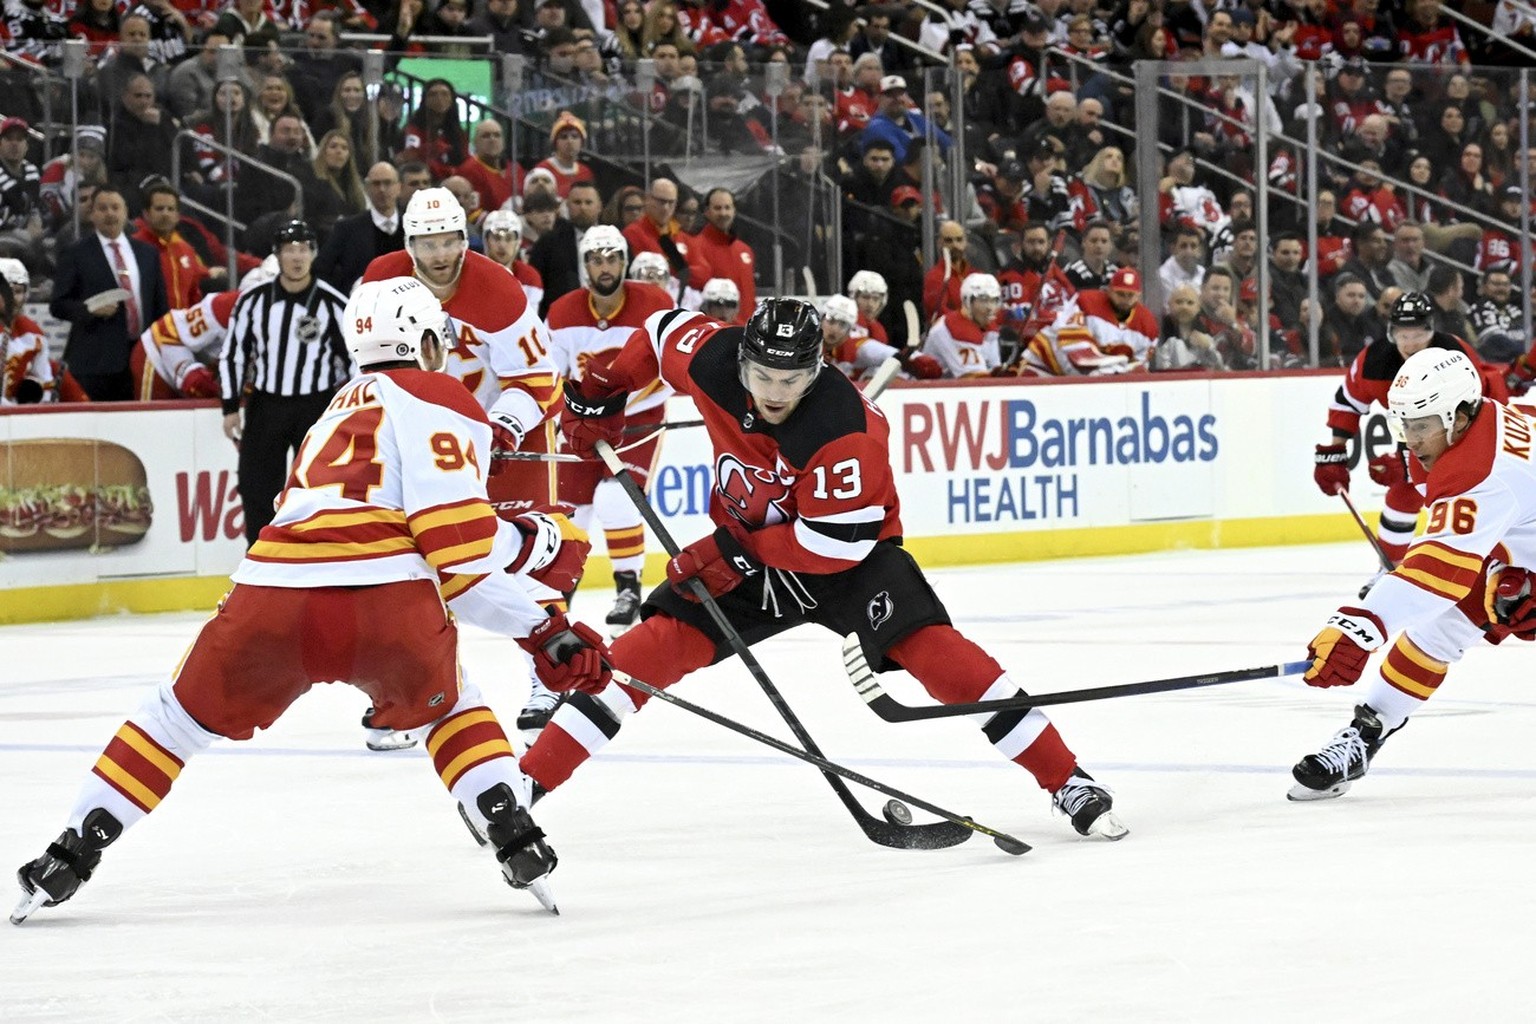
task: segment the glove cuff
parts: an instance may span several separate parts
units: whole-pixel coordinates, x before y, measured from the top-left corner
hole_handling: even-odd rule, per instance
[[[713,538],[723,560],[744,578],[755,576],[761,567],[761,563],[749,553],[733,532],[728,527],[720,526],[714,533]]]
[[[620,392],[606,397],[588,398],[567,387],[564,391],[564,400],[566,408],[574,415],[580,418],[604,418],[622,413],[628,397],[627,392]]]
[[[515,442],[513,449],[521,448],[526,432],[518,421],[506,413],[496,412],[488,413],[488,419],[494,427],[498,427],[511,434]]]
[[[1327,620],[1326,626],[1336,629],[1358,647],[1367,652],[1375,651],[1386,643],[1386,631],[1381,619],[1369,610],[1357,607],[1342,607]]]
[[[1347,446],[1343,443],[1335,443],[1331,444],[1317,444],[1314,460],[1317,465],[1339,464],[1348,463]]]

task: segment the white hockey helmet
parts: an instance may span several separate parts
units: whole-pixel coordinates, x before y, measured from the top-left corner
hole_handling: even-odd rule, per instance
[[[25,265],[17,258],[0,258],[0,277],[12,286],[25,288],[30,287],[30,275]]]
[[[274,280],[279,276],[280,271],[277,255],[270,254],[264,258],[259,266],[246,273],[239,281],[238,290],[241,294],[268,283]]]
[[[441,344],[446,345],[447,320],[439,301],[423,283],[413,277],[396,277],[360,283],[348,300],[343,319],[343,329],[346,346],[360,368],[386,362],[412,360],[425,369],[431,369],[422,356],[425,333],[431,332]]]
[[[1482,380],[1477,370],[1465,353],[1459,350],[1428,348],[1407,357],[1388,390],[1388,404],[1392,433],[1401,441],[1406,439],[1406,421],[1437,415],[1449,435],[1454,426],[1456,412],[1468,402],[1475,408],[1481,401],[1483,393]]]
[[[656,252],[642,252],[635,255],[629,266],[629,278],[665,287],[670,276],[670,267],[665,257]]]
[[[988,273],[971,273],[961,282],[960,293],[961,303],[968,304],[975,299],[989,299],[1001,302],[1001,291],[999,283],[996,277]]]
[[[876,272],[868,270],[860,270],[851,277],[848,284],[848,293],[850,297],[862,294],[874,295],[883,299],[888,296],[888,286],[882,275]]]
[[[842,324],[851,327],[857,323],[859,313],[857,305],[853,299],[842,295],[834,295],[827,298],[822,310],[822,320]]]
[[[414,238],[425,235],[458,232],[467,236],[467,224],[465,212],[450,190],[440,187],[431,187],[418,190],[410,198],[402,219],[403,232],[407,248]]]
[[[510,210],[498,209],[487,214],[481,225],[481,236],[489,236],[494,234],[509,232],[521,240],[522,235],[522,222],[520,217],[517,213]]]
[[[730,278],[710,278],[705,284],[701,293],[703,305],[722,304],[739,306],[741,301],[739,287]]]
[[[586,229],[578,245],[578,255],[584,263],[589,253],[596,252],[600,253],[619,252],[627,263],[629,258],[629,253],[627,241],[620,230],[612,225],[599,224]]]

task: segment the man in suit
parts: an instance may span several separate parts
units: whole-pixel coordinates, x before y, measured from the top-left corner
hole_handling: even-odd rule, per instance
[[[128,221],[126,200],[120,190],[104,185],[96,190],[89,211],[93,231],[60,254],[50,310],[53,316],[72,323],[64,357],[68,368],[93,401],[129,401],[134,397],[128,358],[133,344],[143,330],[169,311],[158,251],[154,248],[123,233]],[[129,293],[128,299],[87,309],[86,299],[119,287]]]
[[[586,285],[582,275],[583,266],[578,254],[578,243],[585,231],[596,224],[601,212],[602,198],[593,182],[579,182],[572,185],[565,201],[566,217],[558,219],[553,228],[538,239],[529,254],[529,263],[541,276],[545,288],[538,315],[543,319],[554,300]]]
[[[390,162],[382,161],[370,168],[364,181],[369,207],[365,212],[338,220],[314,264],[314,274],[344,294],[348,293],[375,257],[404,248],[404,237],[398,203],[401,190],[401,177]]]

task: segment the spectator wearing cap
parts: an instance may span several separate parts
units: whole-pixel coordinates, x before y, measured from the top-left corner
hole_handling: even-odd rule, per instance
[[[562,111],[551,126],[550,135],[552,149],[550,155],[537,163],[534,167],[548,170],[555,178],[557,196],[562,200],[566,198],[572,185],[580,181],[595,181],[595,175],[591,167],[580,160],[580,154],[588,139],[587,126],[583,120],[568,111]]]
[[[931,127],[923,116],[910,108],[905,79],[897,75],[887,75],[880,81],[880,96],[876,112],[860,136],[862,145],[867,148],[869,143],[876,140],[890,142],[897,164],[905,163],[908,147],[913,139],[927,137]],[[947,154],[952,143],[950,135],[933,126],[933,136],[943,154]]]
[[[1043,115],[1043,102],[1048,90],[1069,86],[1069,80],[1059,74],[1060,69],[1054,65],[1060,60],[1047,54],[1047,49],[1051,42],[1052,24],[1037,9],[1027,17],[1017,38],[1008,49],[1009,61],[1006,66],[1005,76],[1015,95],[1012,99],[1015,106],[1014,124],[1030,124]]]
[[[1522,261],[1530,246],[1529,242],[1523,245],[1519,242],[1518,227],[1520,223],[1524,194],[1519,186],[1511,185],[1500,189],[1498,215],[1501,224],[1512,225],[1509,229],[1502,226],[1483,226],[1474,266],[1480,271],[1499,264],[1507,266],[1511,275],[1521,274]]]
[[[735,229],[737,213],[734,194],[726,188],[714,188],[705,195],[703,206],[704,223],[698,233],[689,237],[690,247],[707,266],[710,278],[723,278],[734,283],[741,297],[735,322],[744,324],[756,306],[755,279],[755,258],[751,247],[739,238]]]
[[[405,248],[399,201],[402,178],[391,163],[382,161],[371,166],[363,181],[368,206],[364,212],[338,220],[316,258],[313,269],[315,275],[345,295],[363,275],[373,258]]]
[[[134,239],[155,247],[160,256],[161,274],[165,283],[168,305],[175,310],[188,308],[202,300],[204,282],[224,276],[225,268],[218,268],[218,274],[213,273],[196,250],[180,233],[180,196],[168,180],[150,183],[141,190],[144,207],[144,213],[134,221]]]
[[[12,116],[0,120],[0,232],[29,231],[32,242],[36,242],[42,231],[41,176],[38,167],[27,159],[30,142],[30,126],[25,119]]]
[[[506,133],[501,122],[493,118],[486,118],[475,125],[472,135],[472,153],[456,169],[456,174],[469,181],[479,195],[480,208],[487,211],[498,210],[504,207],[514,195],[523,192],[524,174],[521,166],[506,158]]]
[[[1107,289],[1080,292],[1073,302],[1063,307],[1052,324],[1034,336],[1025,349],[1024,373],[1041,376],[1073,376],[1118,373],[1148,365],[1154,354],[1160,332],[1158,318],[1141,300],[1142,286],[1140,274],[1132,267],[1122,267],[1111,276]]]
[[[1073,227],[1074,219],[1069,183],[1061,168],[1063,155],[1058,140],[1048,135],[1041,135],[1028,157],[1024,196],[1030,220],[1046,224],[1053,233]]]
[[[640,252],[657,252],[667,258],[672,277],[684,288],[701,289],[712,275],[709,266],[681,230],[675,215],[678,203],[679,191],[677,183],[667,178],[656,178],[650,182],[645,198],[645,213],[622,231],[629,246],[631,259]],[[674,297],[680,297],[682,293],[673,288]]]
[[[93,401],[129,401],[135,395],[128,361],[133,344],[141,332],[169,310],[159,256],[154,247],[126,236],[127,206],[123,193],[108,185],[96,190],[90,212],[93,231],[60,253],[49,310],[52,315],[71,324],[64,357],[70,371]],[[122,299],[102,299],[103,294],[121,290],[128,295]]]
[[[1014,159],[1007,159],[997,165],[994,173],[980,180],[975,186],[977,204],[993,225],[1000,231],[1020,231],[1029,221],[1028,205],[1024,198],[1024,185],[1029,173],[1022,163]]]
[[[157,104],[155,86],[147,75],[137,74],[128,78],[121,97],[114,108],[108,127],[106,160],[109,178],[121,187],[131,190],[147,177],[170,178],[173,155],[179,124]]]
[[[1366,117],[1379,112],[1378,97],[1368,83],[1366,62],[1357,56],[1344,61],[1328,87],[1327,105],[1332,132],[1337,139],[1348,139],[1354,135]]]
[[[1525,322],[1523,308],[1515,300],[1511,265],[1495,263],[1485,269],[1480,279],[1478,300],[1470,305],[1468,319],[1477,337],[1477,351],[1486,360],[1492,362],[1511,362],[1527,351],[1531,343],[1531,332]]]
[[[1408,220],[1399,225],[1392,238],[1393,256],[1389,263],[1388,268],[1394,284],[1405,292],[1421,292],[1427,289],[1431,265],[1424,255],[1425,247],[1425,234],[1423,225],[1416,221]]]
[[[98,125],[81,125],[76,131],[73,155],[69,150],[45,164],[40,173],[40,197],[45,213],[45,228],[55,231],[59,230],[73,219],[78,189],[83,185],[99,186],[106,183],[105,160],[105,129]]]

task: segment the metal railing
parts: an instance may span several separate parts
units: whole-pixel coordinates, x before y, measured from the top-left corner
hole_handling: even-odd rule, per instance
[[[197,209],[223,222],[227,255],[227,269],[230,281],[238,280],[236,260],[237,247],[235,239],[236,230],[244,230],[246,226],[236,221],[233,211],[233,197],[235,188],[234,163],[238,161],[288,183],[293,187],[295,216],[302,219],[304,198],[301,182],[292,175],[231,146],[189,129],[181,129],[176,133],[172,159],[172,180],[180,193],[183,141],[220,152],[225,157],[226,179],[224,191],[226,210],[221,213],[202,203],[192,203]]]

